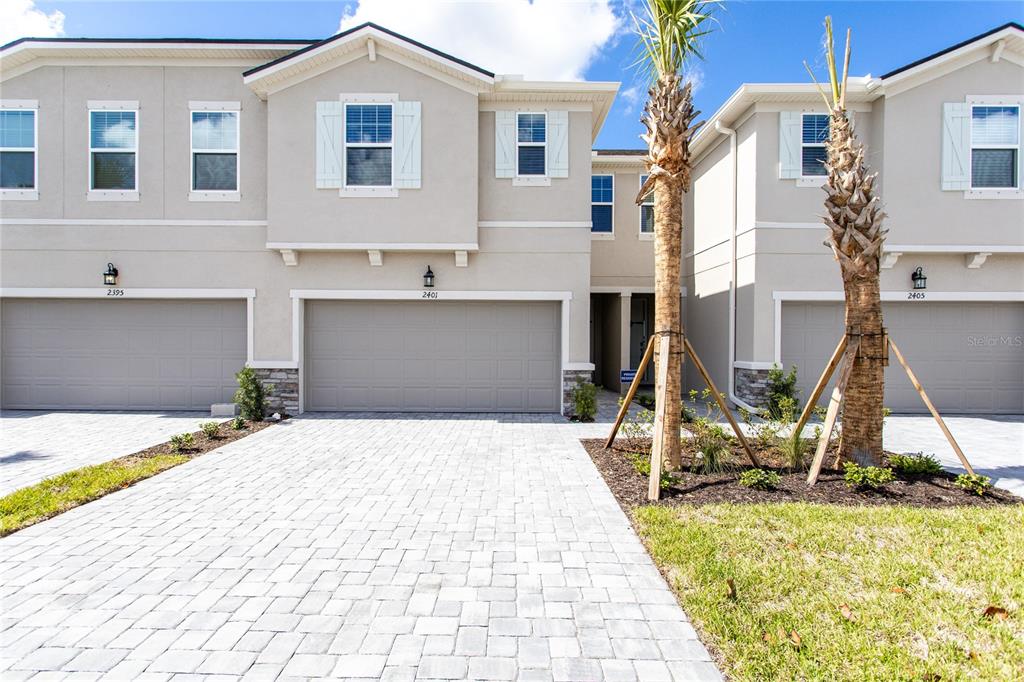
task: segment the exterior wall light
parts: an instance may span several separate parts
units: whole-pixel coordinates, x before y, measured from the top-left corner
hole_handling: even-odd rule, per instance
[[[423,286],[426,288],[433,288],[435,276],[429,265],[428,265],[427,269],[423,276]]]
[[[922,290],[926,289],[926,284],[927,278],[923,272],[922,267],[917,267],[915,271],[912,273],[911,277],[913,284],[913,289],[918,290]]]
[[[103,274],[103,283],[108,286],[117,286],[118,270],[112,263],[107,263],[107,269]]]

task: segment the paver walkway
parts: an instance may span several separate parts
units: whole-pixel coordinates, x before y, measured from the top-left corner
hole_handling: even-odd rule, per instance
[[[80,467],[104,462],[167,441],[172,434],[198,430],[198,423],[210,420],[208,414],[196,412],[145,413],[5,411],[0,414],[0,496],[58,474]]]
[[[0,540],[0,678],[16,681],[44,671],[47,678],[169,679],[211,675],[257,679],[341,678],[519,680],[711,680],[720,675],[577,438],[606,432],[607,425],[568,425],[558,416],[365,416],[305,417],[273,427],[141,483]]]

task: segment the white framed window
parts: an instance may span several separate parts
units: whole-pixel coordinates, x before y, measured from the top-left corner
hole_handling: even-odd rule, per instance
[[[352,103],[346,102],[344,116],[344,188],[354,188],[393,187],[394,146],[393,141],[393,103]]]
[[[639,235],[641,239],[653,239],[654,233],[654,193],[652,189],[643,198],[639,208]],[[649,176],[645,174],[641,174],[639,178],[639,189],[641,189],[646,182]]]
[[[594,174],[592,178],[592,201],[591,205],[592,221],[592,235],[599,235],[612,236],[614,232],[613,212],[614,208],[614,176],[610,174]]]
[[[970,127],[970,189],[975,190],[995,190],[1016,189],[1020,188],[1019,169],[1020,139],[1020,105],[972,105]]]
[[[138,185],[138,109],[124,109],[112,108],[96,109],[90,108],[88,112],[89,122],[89,188],[92,199],[137,199]]]
[[[6,199],[38,199],[37,179],[38,175],[38,127],[37,112],[35,108],[20,107],[16,108],[0,108],[0,194]]]
[[[517,112],[516,119],[516,175],[520,177],[548,176],[547,163],[547,114],[543,112]]]
[[[827,174],[824,165],[826,161],[826,143],[829,132],[829,114],[811,113],[803,113],[801,117],[801,177],[806,178],[822,178]]]
[[[196,103],[190,103],[190,201],[218,200],[237,201],[239,197],[240,103]]]

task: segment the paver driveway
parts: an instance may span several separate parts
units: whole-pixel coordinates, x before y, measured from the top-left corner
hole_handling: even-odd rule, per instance
[[[80,467],[105,462],[166,441],[175,433],[198,430],[198,423],[211,419],[207,414],[195,412],[150,413],[11,411],[4,410],[0,415],[0,496],[58,474]]]
[[[132,487],[0,540],[0,596],[2,603],[0,678],[13,681],[43,670],[116,679],[164,679],[187,674],[241,676],[257,679],[326,677],[409,679],[699,680],[719,678],[715,667],[577,438],[606,430],[607,426],[568,425],[558,416],[404,417],[302,418],[278,425]]]

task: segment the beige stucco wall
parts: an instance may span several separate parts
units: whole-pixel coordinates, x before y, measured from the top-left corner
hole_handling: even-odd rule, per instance
[[[473,95],[381,56],[374,63],[363,57],[269,95],[267,102],[270,133],[268,160],[268,242],[355,243],[476,243],[477,214],[477,144],[477,98]],[[337,101],[342,93],[396,93],[399,100],[421,102],[422,128],[422,186],[418,189],[401,189],[396,198],[341,197],[338,189],[317,189],[315,182],[315,114],[317,101]]]
[[[5,81],[0,88],[0,97],[7,99],[33,99],[38,101],[38,201],[9,201],[2,204],[5,218],[155,219],[253,220],[265,218],[266,174],[266,128],[265,105],[240,81],[243,67],[105,66],[43,66]],[[239,171],[241,202],[190,202],[190,100],[241,102],[241,147]],[[88,100],[138,101],[138,201],[87,201],[89,176]]]
[[[653,287],[654,269],[653,240],[651,235],[640,236],[640,208],[635,204],[642,169],[624,169],[620,166],[602,164],[599,159],[594,159],[593,174],[612,174],[614,179],[613,234],[610,239],[602,235],[593,237],[591,245],[592,259],[592,285],[605,287]]]

